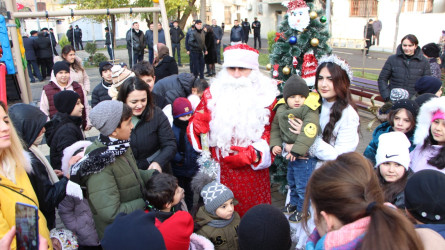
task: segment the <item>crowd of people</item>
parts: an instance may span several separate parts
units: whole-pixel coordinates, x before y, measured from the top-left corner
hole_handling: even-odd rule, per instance
[[[178,66],[162,40],[162,25],[159,26],[159,43],[153,48],[153,33],[151,29],[144,34],[135,22],[126,35],[130,67],[105,61],[99,64],[100,83],[90,93],[90,82],[73,45],[65,45],[60,56],[50,55],[51,62],[56,62],[44,74],[52,76],[42,91],[40,108],[27,104],[15,104],[9,107],[0,102],[0,248],[16,249],[14,203],[21,202],[37,206],[40,249],[139,249],[148,246],[154,249],[290,249],[292,240],[289,222],[300,223],[305,235],[300,237],[307,249],[445,249],[445,197],[440,191],[445,184],[445,101],[440,80],[431,75],[434,68],[426,58],[436,48],[427,45],[420,50],[416,36],[408,35],[401,40],[397,54],[389,57],[379,77],[379,88],[386,103],[379,111],[384,122],[377,127],[363,155],[355,152],[360,139],[360,118],[349,88],[353,75],[347,62],[333,54],[319,58],[313,92],[299,75],[292,75],[286,82],[280,96],[276,82],[260,71],[257,50],[246,45],[251,26],[246,19],[240,27],[242,33],[234,35],[233,45],[225,48],[222,69],[216,73],[215,64],[221,62],[219,51],[222,33],[216,23],[204,26],[199,19],[185,35],[173,21],[172,45],[180,63],[180,41],[185,37],[187,51],[191,59],[191,73],[178,73]],[[269,168],[279,154],[287,160],[287,177],[290,200],[281,210],[272,206]],[[86,139],[85,132],[94,127],[100,133],[92,142]],[[49,161],[38,147],[44,138],[50,149]],[[213,79],[208,83],[203,74],[205,63]],[[256,38],[261,25],[256,19],[252,26]],[[66,227],[56,228],[56,212]],[[144,49],[149,45],[149,61],[144,60]],[[41,32],[39,38],[52,39]],[[30,40],[34,50],[38,41]]]

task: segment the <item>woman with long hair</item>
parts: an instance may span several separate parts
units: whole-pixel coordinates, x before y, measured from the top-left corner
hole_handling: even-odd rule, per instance
[[[204,57],[205,62],[207,66],[207,75],[208,77],[215,76],[216,74],[215,67],[215,63],[217,63],[216,42],[216,41],[212,26],[208,25],[207,24],[204,28],[205,34],[205,43],[207,51],[208,52]]]
[[[155,69],[155,77],[156,75],[155,82],[156,82],[162,79],[171,75],[178,74],[178,67],[176,62],[174,58],[169,55],[169,48],[163,44],[158,42],[157,47],[157,55],[155,59],[154,60],[153,65]]]
[[[81,58],[76,55],[76,51],[72,45],[67,45],[63,47],[61,53],[62,51],[61,56],[57,56],[54,58],[54,62],[61,61],[65,61],[69,63],[70,67],[70,78],[74,81],[78,82],[87,93],[87,94],[90,93],[90,82],[89,77],[86,72],[82,65],[82,61]]]

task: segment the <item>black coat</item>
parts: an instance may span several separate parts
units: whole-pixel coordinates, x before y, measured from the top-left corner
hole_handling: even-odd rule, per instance
[[[168,55],[165,55],[161,61],[155,66],[155,77],[156,75],[155,83],[164,78],[170,76],[174,74],[178,74],[178,67],[176,62],[174,58]]]
[[[37,48],[36,53],[38,59],[51,58],[53,57],[52,51],[50,38],[48,37],[46,37],[42,34],[40,32],[37,39],[35,39],[35,43],[37,44]]]
[[[133,129],[131,135],[130,145],[137,163],[139,169],[147,169],[151,162],[157,162],[161,166],[163,170],[167,167],[169,163],[173,158],[176,152],[176,140],[169,122],[167,118],[160,108],[156,107],[155,106],[153,118],[151,120],[147,121],[143,118],[139,121]],[[159,150],[160,150],[159,154],[149,163],[146,159],[152,155]]]
[[[413,56],[409,58],[404,54],[401,45],[399,45],[396,54],[389,57],[383,67],[378,78],[378,83],[380,94],[384,100],[389,100],[390,92],[393,88],[401,88],[406,89],[409,93],[411,98],[416,92],[414,87],[417,80],[422,76],[431,75],[430,67],[428,61],[423,55],[419,47],[418,46]]]
[[[102,79],[101,83],[96,86],[93,91],[92,94],[91,105],[93,109],[97,104],[101,102],[102,101],[109,100],[113,99],[109,96],[108,92],[108,89],[104,86],[105,84],[108,88],[109,87],[113,84],[112,83],[108,83],[106,82]]]
[[[25,52],[26,60],[30,61],[31,60],[37,60],[36,51],[37,45],[35,42],[35,40],[27,37],[23,37],[23,45],[25,49]]]
[[[66,33],[66,35],[68,39],[68,41],[72,42],[73,40],[73,29],[68,29]]]
[[[207,64],[213,64],[217,62],[216,46],[216,42],[215,37],[213,32],[207,32],[205,36],[205,43],[207,50],[208,54],[204,56],[205,62]]]
[[[244,37],[244,33],[243,28],[239,25],[237,26],[233,26],[231,30],[230,38],[230,42],[238,42],[242,41],[243,37]]]
[[[172,104],[175,99],[179,97],[183,97],[187,98],[191,94],[191,90],[193,86],[195,79],[194,75],[189,73],[181,73],[177,75],[172,75],[168,77],[164,78],[156,83],[153,88],[152,93],[165,97],[166,101],[171,104]]]
[[[63,150],[76,142],[84,139],[84,137],[80,127],[82,124],[82,118],[80,117],[71,116],[67,114],[58,112],[55,115],[52,120],[45,125],[46,130],[45,135],[47,144],[50,148],[50,161],[53,169],[61,169],[61,160],[63,156]]]
[[[174,28],[174,27],[170,29],[171,41],[171,42],[176,44],[181,42],[180,41],[184,38],[184,34],[183,31],[178,27],[179,28]]]

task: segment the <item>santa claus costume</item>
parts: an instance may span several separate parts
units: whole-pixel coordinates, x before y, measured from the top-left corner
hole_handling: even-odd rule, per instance
[[[195,114],[190,120],[187,130],[188,136],[194,147],[200,153],[202,149],[200,135],[207,134],[212,158],[220,164],[220,182],[233,191],[235,197],[239,203],[234,209],[242,216],[250,208],[258,204],[271,203],[270,180],[268,168],[271,164],[271,156],[269,148],[270,126],[273,117],[272,108],[276,101],[277,89],[276,82],[259,72],[258,51],[244,44],[227,47],[224,51],[224,61],[223,68],[211,83],[209,88],[205,91],[200,103],[196,109]],[[251,69],[250,74],[239,77],[234,77],[229,72],[227,68],[239,70],[235,68]]]

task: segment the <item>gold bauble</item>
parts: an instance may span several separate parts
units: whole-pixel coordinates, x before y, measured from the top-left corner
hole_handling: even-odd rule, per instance
[[[283,74],[288,75],[290,74],[291,70],[288,66],[285,66],[282,70]]]
[[[266,67],[267,70],[271,70],[272,69],[272,65],[271,64],[267,64]]]
[[[315,11],[311,11],[309,14],[309,15],[311,19],[315,19],[319,16],[318,15]]]
[[[313,40],[312,38],[310,42],[313,47],[317,47],[319,44],[319,40],[317,38],[313,38]]]

